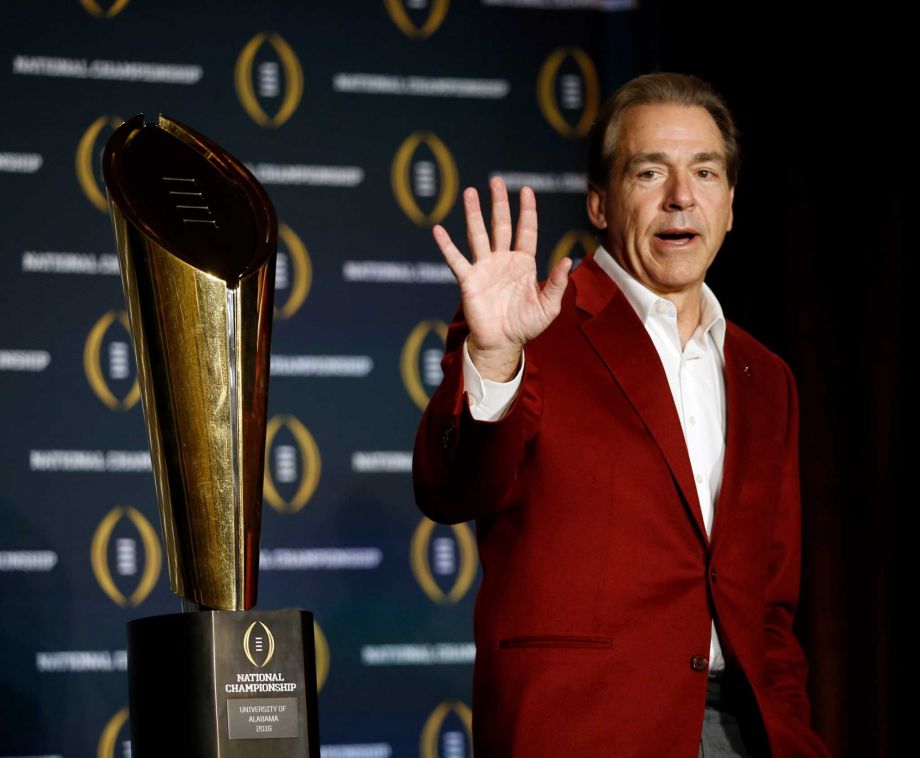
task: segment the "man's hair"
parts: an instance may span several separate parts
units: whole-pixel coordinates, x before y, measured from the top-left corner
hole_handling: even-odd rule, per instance
[[[602,106],[588,133],[588,182],[601,190],[607,187],[614,159],[623,114],[628,108],[639,105],[672,104],[702,107],[712,116],[721,134],[725,146],[726,170],[729,187],[736,187],[740,166],[739,132],[725,101],[707,82],[693,75],[659,72],[639,76],[622,85]]]

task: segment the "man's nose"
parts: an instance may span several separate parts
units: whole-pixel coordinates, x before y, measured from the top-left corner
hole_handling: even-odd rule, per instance
[[[696,204],[690,175],[683,172],[676,172],[671,174],[668,180],[664,202],[666,210],[683,210],[691,207]]]

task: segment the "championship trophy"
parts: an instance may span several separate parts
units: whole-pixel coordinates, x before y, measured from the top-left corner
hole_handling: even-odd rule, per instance
[[[275,211],[264,189],[243,165],[215,143],[163,114],[147,125],[141,113],[118,127],[106,146],[103,166],[135,352],[172,591],[182,599],[183,613],[134,620],[128,624],[129,697],[133,757],[319,757],[313,615],[300,610],[254,611],[257,583],[277,231]]]

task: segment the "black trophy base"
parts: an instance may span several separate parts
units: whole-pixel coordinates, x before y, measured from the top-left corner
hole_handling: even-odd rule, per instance
[[[133,758],[290,758],[320,758],[312,613],[297,610],[253,611],[207,611],[143,618],[128,623],[129,699]]]

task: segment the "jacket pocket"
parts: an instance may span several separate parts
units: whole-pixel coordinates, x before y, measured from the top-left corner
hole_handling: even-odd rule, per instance
[[[566,648],[599,649],[612,647],[612,641],[610,637],[577,635],[533,635],[529,636],[520,636],[501,639],[498,647],[502,649],[517,648]]]

